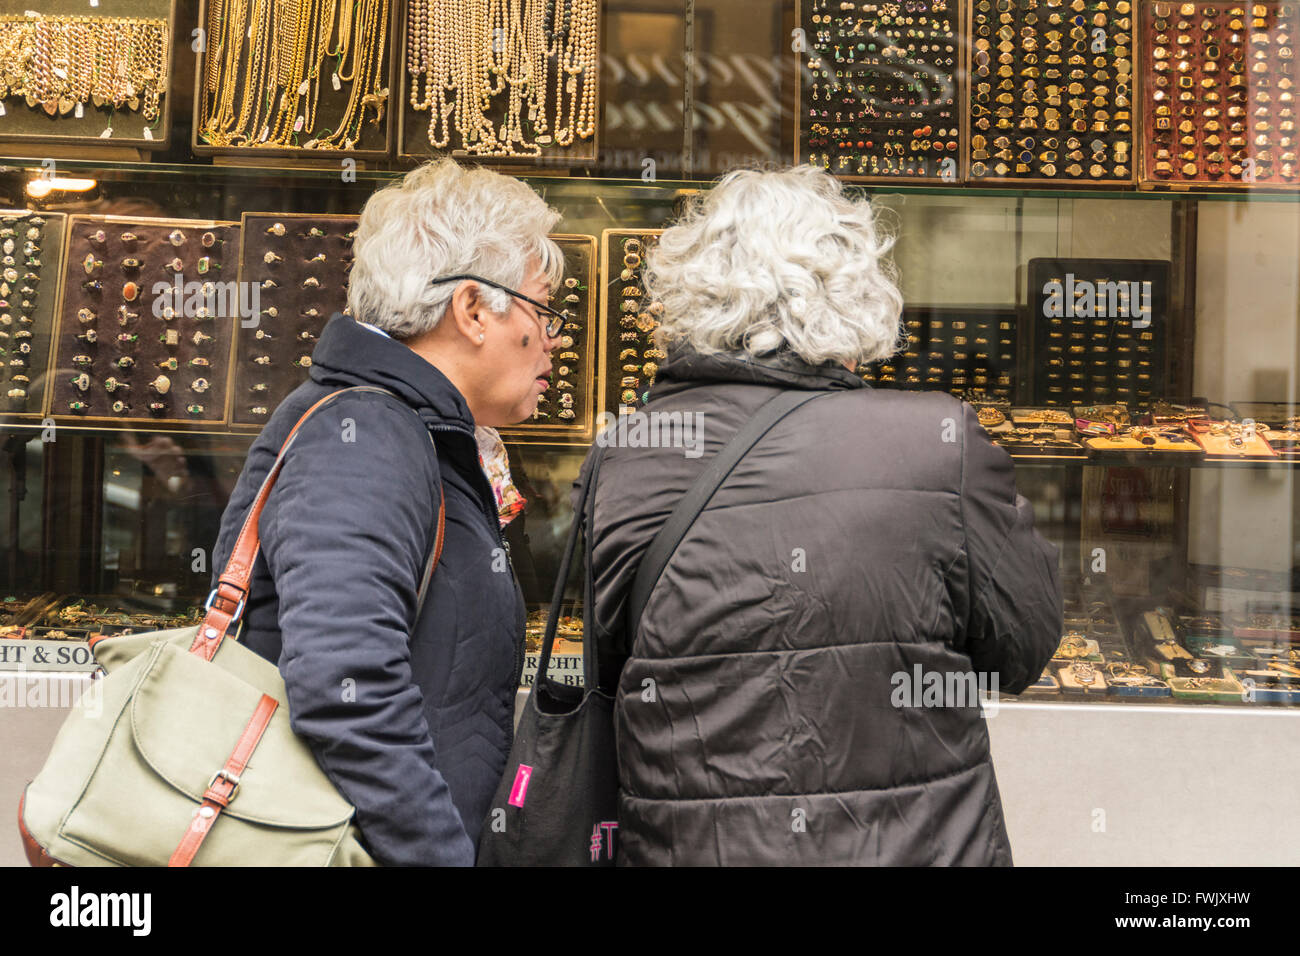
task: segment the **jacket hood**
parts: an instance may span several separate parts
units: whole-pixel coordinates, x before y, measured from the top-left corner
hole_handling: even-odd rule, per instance
[[[475,424],[465,399],[449,379],[433,365],[399,341],[364,328],[350,316],[336,314],[327,324],[313,353],[310,375],[314,381],[327,386],[376,385],[393,391],[420,414],[427,424],[447,424],[464,427],[472,432]]]
[[[785,388],[816,389],[848,389],[869,387],[865,381],[833,360],[818,366],[808,364],[787,348],[755,360],[740,352],[722,352],[702,354],[688,346],[678,344],[668,349],[668,357],[658,371],[650,395],[651,399],[670,395],[694,386],[727,382],[767,385]]]

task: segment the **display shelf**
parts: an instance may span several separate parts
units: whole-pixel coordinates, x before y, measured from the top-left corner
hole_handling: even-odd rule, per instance
[[[385,163],[382,168],[365,168],[345,160],[326,168],[285,165],[216,165],[202,161],[180,164],[60,159],[57,165],[59,175],[85,177],[108,181],[149,181],[163,187],[169,184],[189,188],[207,185],[313,189],[331,183],[343,189],[363,184],[382,184],[403,178],[410,165]],[[1183,190],[1164,183],[1161,188],[1105,188],[1074,189],[1029,185],[910,184],[892,182],[881,184],[847,184],[850,190],[864,194],[898,194],[957,197],[964,199],[1004,197],[1111,200],[1150,200],[1169,201],[1191,199],[1218,202],[1263,202],[1300,203],[1300,192],[1258,187],[1237,192],[1189,187]],[[547,175],[544,169],[524,171],[482,163],[522,179],[548,199],[588,199],[594,191],[615,190],[631,199],[661,202],[709,186],[709,180],[656,180],[649,182],[631,178],[589,176]],[[39,160],[4,155],[0,149],[0,176],[25,175],[34,178],[43,172]]]

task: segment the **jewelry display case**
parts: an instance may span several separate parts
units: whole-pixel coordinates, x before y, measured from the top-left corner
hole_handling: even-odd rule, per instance
[[[266,159],[300,157],[336,162],[339,158],[384,159],[391,153],[393,114],[389,100],[397,85],[390,38],[395,32],[399,0],[343,0],[337,5],[298,0],[250,3],[245,0],[202,0],[198,21],[206,32],[195,68],[194,115],[191,146],[195,155]]]
[[[1170,806],[1180,801],[1295,802],[1292,720],[1300,715],[1300,195],[1290,185],[1294,4],[1206,0],[1180,29],[1182,4],[1169,4],[1167,61],[1149,43],[1161,3],[1133,0],[901,0],[887,3],[604,0],[595,7],[601,77],[570,57],[563,120],[594,98],[593,134],[522,157],[465,149],[453,114],[445,149],[429,142],[428,81],[445,39],[415,53],[413,19],[429,24],[435,3],[338,1],[330,38],[301,13],[313,5],[255,0],[179,0],[172,26],[173,61],[154,146],[162,146],[170,101],[175,135],[145,163],[86,148],[70,159],[53,136],[17,143],[0,165],[1,248],[18,276],[0,296],[6,399],[0,419],[0,682],[34,669],[89,673],[88,634],[191,623],[208,596],[219,521],[256,433],[281,399],[308,375],[314,337],[344,303],[351,232],[368,198],[426,156],[457,151],[520,177],[558,211],[567,281],[550,303],[571,313],[541,416],[501,431],[525,509],[503,531],[530,616],[525,651],[551,595],[570,519],[570,490],[591,442],[609,418],[641,408],[667,356],[653,338],[661,312],[644,298],[644,261],[683,203],[732,166],[807,161],[829,168],[870,200],[891,246],[905,307],[898,355],[858,370],[870,388],[939,390],[966,400],[1008,460],[1042,534],[1058,546],[1066,612],[1058,649],[1041,678],[988,723],[1019,862],[1117,861],[1137,845],[1201,862],[1267,858],[1286,842],[1230,831],[1187,845],[1188,818],[1135,804],[1133,779]],[[183,286],[233,283],[235,307],[166,318],[177,257]],[[349,21],[388,25],[361,38],[384,64],[358,83],[339,56],[338,15],[346,6]],[[565,591],[559,680],[580,680],[582,589],[575,575]],[[1173,146],[1158,146],[1158,76],[1193,76],[1195,100],[1171,102]],[[241,123],[247,47],[252,16],[266,80]],[[506,88],[483,108],[484,121],[537,135],[524,98],[512,121]],[[65,122],[12,96],[0,99],[0,143],[20,110],[46,125]],[[524,33],[488,31],[477,48],[505,62]],[[580,21],[593,7],[573,0],[517,8]],[[1078,825],[1096,807],[1111,808],[1115,840]],[[1204,37],[1202,18],[1227,29],[1217,60]],[[116,111],[114,138],[141,124],[130,108]],[[898,46],[924,70],[888,73]],[[1056,813],[1061,823],[1046,836],[1023,827]],[[1231,20],[1241,19],[1242,60],[1232,60]],[[1045,75],[1056,43],[1064,60],[1060,82]],[[90,15],[122,16],[122,4],[102,0]],[[1229,774],[1184,760],[1189,746]],[[825,442],[870,441],[851,427]],[[222,34],[239,14],[238,51]],[[845,108],[823,107],[828,81]],[[546,128],[556,133],[553,94],[545,105]],[[1104,52],[1091,52],[1092,29],[1104,31]],[[204,143],[213,121],[230,140]],[[100,127],[110,109],[82,108]],[[1173,173],[1155,173],[1168,147]],[[319,95],[311,127],[302,105]],[[570,31],[575,58],[587,41]]]
[[[48,373],[54,335],[66,216],[55,213],[39,215],[26,210],[0,211],[0,309],[0,354],[3,358],[4,420],[28,420],[42,416],[51,379]]]
[[[44,0],[37,6],[26,0],[0,0],[0,145],[13,143],[129,147],[141,151],[167,148],[171,132],[173,57],[172,41],[177,14],[176,0],[105,0],[87,5],[83,0]]]
[[[55,422],[88,421],[141,425],[184,423],[218,425],[226,423],[226,386],[238,313],[238,295],[221,275],[239,244],[239,224],[209,221],[72,216],[67,229],[48,414]]]
[[[401,100],[395,107],[399,117],[398,152],[403,161],[421,161],[446,151],[459,158],[497,163],[579,167],[595,165],[599,152],[601,0],[523,0],[508,22],[488,6],[441,0],[408,0],[401,20],[399,61],[402,65]],[[485,61],[493,64],[470,92],[457,78],[477,73]]]

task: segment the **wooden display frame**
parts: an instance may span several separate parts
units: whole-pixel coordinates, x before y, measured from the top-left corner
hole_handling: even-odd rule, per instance
[[[101,152],[105,149],[131,149],[141,151],[165,150],[170,146],[172,131],[172,105],[177,57],[174,42],[177,24],[177,0],[102,0],[91,6],[83,0],[41,0],[39,13],[44,16],[67,16],[113,18],[142,18],[165,19],[167,24],[167,64],[168,86],[160,96],[158,134],[141,122],[140,129],[149,128],[149,135],[104,137],[100,134],[118,113],[108,108],[95,107],[93,103],[86,104],[84,117],[79,119],[71,115],[51,118],[54,123],[77,123],[86,131],[78,134],[4,132],[9,116],[0,117],[0,144],[43,144],[56,147],[59,155],[66,155],[71,147],[81,147],[80,151],[66,158],[85,158],[88,152]],[[28,0],[0,0],[0,15],[20,15],[36,6]],[[16,100],[14,105],[4,102],[6,111],[29,110],[25,103]],[[139,111],[128,111],[126,115],[139,118]]]
[[[620,325],[616,316],[611,313],[611,307],[614,297],[610,291],[623,282],[619,277],[622,269],[615,271],[610,267],[613,257],[611,251],[614,240],[657,238],[663,234],[664,228],[647,228],[643,229],[606,229],[601,234],[600,265],[601,287],[600,311],[599,402],[598,412],[603,422],[607,412],[617,415],[612,409],[619,409],[622,404],[618,401],[619,385],[613,383],[618,382],[621,376],[612,375],[609,370],[611,362],[609,352],[612,336],[619,334]]]
[[[389,94],[383,117],[384,143],[383,148],[315,149],[276,147],[216,146],[201,141],[199,134],[203,116],[204,68],[208,52],[207,48],[195,54],[195,72],[191,137],[191,148],[195,156],[211,156],[218,162],[258,165],[260,159],[292,159],[305,166],[335,166],[343,159],[382,161],[390,159],[393,151],[394,129],[393,91],[397,90],[394,48],[391,39],[400,14],[406,7],[400,0],[390,0],[388,27],[386,86]],[[199,0],[198,26],[203,29],[208,21],[207,14],[210,0]],[[317,109],[317,128],[327,127],[328,119],[320,115]],[[363,118],[363,128],[368,121]]]
[[[65,225],[62,258],[62,280],[59,286],[49,372],[43,417],[51,418],[58,424],[69,426],[93,425],[112,431],[149,429],[158,426],[177,426],[176,430],[203,432],[226,430],[229,420],[226,413],[234,358],[235,335],[232,330],[226,349],[226,367],[220,379],[213,373],[212,384],[222,383],[222,417],[209,419],[153,417],[132,415],[84,415],[54,411],[61,342],[67,321],[68,297],[67,279],[73,238],[77,226],[84,222],[116,227],[170,228],[194,231],[222,228],[239,230],[240,223],[231,221],[113,216],[71,215]],[[142,274],[138,282],[143,288],[138,306],[142,320],[152,294],[147,299],[143,290],[149,286]],[[238,317],[216,316],[213,322],[234,321],[238,327]]]
[[[29,382],[28,406],[32,411],[12,411],[5,396],[0,391],[0,423],[42,421],[52,390],[54,361],[57,339],[57,321],[64,262],[63,254],[68,222],[67,214],[38,212],[30,210],[0,210],[0,219],[11,217],[21,220],[39,217],[45,219],[40,272],[44,289],[39,289],[32,327],[34,345],[33,351],[44,352],[44,360],[29,366],[26,373],[29,378],[40,375],[39,393],[35,381]],[[7,391],[12,376],[6,375],[0,388]],[[18,326],[12,325],[7,327],[11,336]],[[13,339],[9,338],[6,348],[12,348]],[[57,223],[57,230],[50,228]]]
[[[1146,92],[1149,76],[1153,75],[1154,32],[1147,29],[1148,19],[1154,19],[1154,6],[1157,0],[1133,0],[1140,43],[1135,49],[1140,55],[1140,62],[1135,62],[1135,94],[1141,97],[1137,114],[1140,150],[1138,188],[1143,191],[1181,193],[1197,190],[1242,193],[1258,191],[1265,192],[1290,193],[1300,190],[1300,177],[1294,182],[1266,182],[1222,181],[1206,179],[1161,178],[1154,175],[1154,141],[1151,137],[1153,116],[1149,116],[1149,103]],[[1247,11],[1255,4],[1240,3],[1235,0],[1206,0],[1197,4],[1197,19],[1202,7],[1218,8],[1224,16],[1228,10],[1239,6]],[[1300,16],[1300,5],[1293,0],[1256,0],[1262,5],[1276,9],[1285,5],[1297,8],[1296,13]],[[1256,148],[1249,141],[1253,135],[1250,125],[1255,121],[1248,108],[1247,116],[1250,121],[1244,135],[1248,142],[1247,149],[1252,151]],[[1296,84],[1293,93],[1300,97],[1300,68],[1292,67]],[[1169,0],[1176,15],[1179,4],[1176,0]],[[1225,99],[1220,105],[1226,115],[1227,103]],[[1204,148],[1203,144],[1197,145],[1198,155]],[[1294,144],[1291,150],[1300,152]]]
[[[1127,136],[1130,160],[1128,177],[1122,178],[1110,176],[1098,179],[1087,177],[1072,178],[1064,174],[1064,150],[1059,150],[1058,165],[1059,177],[1007,176],[990,175],[977,178],[969,173],[974,161],[969,154],[973,133],[972,113],[976,78],[967,72],[964,87],[963,116],[963,182],[968,186],[1005,189],[1010,188],[1045,186],[1055,188],[1085,191],[1131,189],[1138,183],[1137,152],[1140,139],[1138,108],[1140,93],[1136,69],[1137,45],[1137,21],[1136,0],[1131,0],[1133,7],[1130,12],[1133,21],[1126,32],[1129,38],[1130,60],[1134,67],[1130,84],[1130,130]],[[962,0],[963,17],[962,44],[965,49],[973,49],[975,0]],[[1089,132],[1077,134],[1066,128],[1063,116],[1061,129],[1054,132],[1039,129],[1031,132],[1036,137],[1048,133],[1059,138],[1077,135],[1083,140],[1096,135]],[[1095,9],[1095,0],[1089,0],[1088,7],[1082,12],[1085,17],[1103,11]],[[994,127],[987,131],[988,138],[1017,133],[1014,128],[1010,131],[997,132]],[[1058,9],[1064,13],[1073,13],[1067,4]],[[1061,78],[1062,85],[1070,82],[1067,74]],[[996,74],[991,74],[988,81],[993,82]],[[1041,5],[1037,10],[1046,12]]]
[[[840,174],[831,169],[826,171],[845,183],[923,185],[927,184],[959,186],[967,177],[969,130],[969,110],[965,108],[967,99],[969,45],[966,41],[965,10],[972,0],[949,0],[949,5],[955,7],[953,31],[956,61],[950,77],[953,84],[953,110],[958,130],[954,178],[946,179],[942,176],[887,176],[864,174]],[[810,40],[805,40],[809,50],[793,53],[795,66],[794,99],[794,130],[793,161],[796,166],[810,162],[803,154],[802,135],[805,120],[804,83],[804,58],[808,57],[813,49]],[[795,0],[795,26],[804,29],[804,6],[809,0]],[[917,122],[909,119],[907,123]]]
[[[395,30],[400,30],[400,39],[395,43],[397,74],[389,88],[400,93],[400,103],[395,111],[397,125],[394,153],[398,162],[415,165],[443,156],[450,156],[462,162],[472,162],[491,167],[541,168],[558,172],[568,168],[592,168],[598,164],[604,113],[601,77],[600,52],[603,48],[606,15],[603,2],[597,4],[596,42],[597,64],[594,73],[596,86],[595,129],[590,140],[575,140],[573,146],[546,151],[539,156],[485,155],[451,147],[450,139],[447,149],[437,150],[429,142],[427,134],[411,134],[411,128],[428,129],[427,113],[415,111],[410,102],[411,75],[407,69],[407,15],[410,5],[393,0],[402,12],[393,25]],[[408,149],[408,135],[428,147],[420,150]],[[577,148],[578,143],[584,144],[582,149]]]
[[[602,327],[597,315],[597,242],[594,236],[573,234],[554,234],[550,236],[565,253],[567,275],[571,256],[586,260],[579,267],[578,278],[586,283],[585,317],[579,320],[583,327],[582,342],[575,342],[582,363],[580,397],[584,406],[582,414],[575,416],[573,424],[543,423],[526,422],[497,429],[503,440],[513,444],[583,444],[591,441],[594,436],[598,402],[595,368],[601,354],[597,342],[603,344]],[[552,353],[552,363],[557,370],[562,363],[559,357],[562,347],[557,347]],[[565,288],[562,284],[555,292],[556,298],[563,295]],[[556,390],[551,386],[544,395],[552,395]],[[563,307],[553,302],[555,308]]]

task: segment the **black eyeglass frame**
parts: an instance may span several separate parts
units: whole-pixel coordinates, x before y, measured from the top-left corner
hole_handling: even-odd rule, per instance
[[[540,312],[553,317],[549,323],[543,326],[547,338],[556,338],[561,330],[564,323],[570,320],[570,314],[555,309],[502,284],[473,274],[460,274],[431,279],[430,284],[439,284],[452,281],[476,281],[505,292],[534,306]]]

